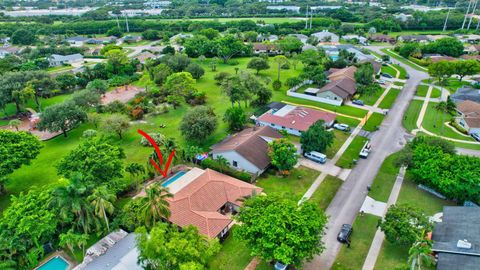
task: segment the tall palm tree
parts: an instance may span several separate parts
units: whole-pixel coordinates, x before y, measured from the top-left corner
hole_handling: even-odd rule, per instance
[[[60,209],[60,217],[66,222],[75,219],[74,224],[86,233],[87,233],[91,230],[91,226],[96,224],[95,216],[93,214],[93,209],[86,199],[89,193],[87,188],[81,183],[82,179],[82,175],[75,175],[70,181],[69,185],[60,187],[54,190],[54,198],[52,202]]]
[[[165,199],[173,197],[173,196],[166,188],[161,186],[159,183],[155,183],[150,187],[146,189],[146,197],[142,198],[142,207],[141,209],[144,216],[147,227],[151,227],[155,226],[156,222],[162,218],[167,219],[169,218],[171,213],[169,209],[169,202]]]
[[[88,200],[94,208],[94,214],[99,218],[103,218],[107,227],[107,231],[110,231],[109,227],[109,223],[108,219],[107,214],[112,214],[114,210],[113,203],[117,197],[105,187],[107,186],[101,186],[96,189],[93,192],[88,198]]]

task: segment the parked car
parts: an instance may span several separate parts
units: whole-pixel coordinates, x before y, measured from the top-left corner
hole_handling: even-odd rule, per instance
[[[363,106],[364,104],[365,103],[361,100],[352,100],[352,103],[358,105]]]
[[[367,141],[364,145],[362,149],[359,154],[360,157],[366,159],[371,151],[371,144],[370,146],[369,141]]]
[[[382,79],[378,79],[377,82],[378,83],[383,85],[386,84],[386,81]]]
[[[406,73],[405,78],[407,79],[411,78],[410,77],[408,73]]]
[[[323,164],[327,161],[327,159],[326,155],[315,151],[311,151],[304,154],[305,157],[316,162]]]
[[[274,269],[277,270],[286,270],[288,267],[288,265],[284,265],[283,263],[277,261],[274,266]]]
[[[472,133],[471,136],[476,140],[480,142],[480,134],[476,133]]]
[[[393,76],[387,73],[382,73],[381,76],[386,78],[393,79]]]
[[[345,243],[350,244],[350,237],[353,231],[353,229],[352,225],[348,224],[343,224],[340,231],[337,236],[337,240],[342,243]]]
[[[349,129],[351,128],[347,125],[346,124],[336,123],[333,127],[338,130],[345,131],[351,130]]]

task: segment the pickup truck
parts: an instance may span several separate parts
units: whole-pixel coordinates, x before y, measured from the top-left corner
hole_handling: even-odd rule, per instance
[[[371,144],[370,146],[369,141],[367,141],[364,145],[362,149],[359,154],[360,158],[362,158],[366,159],[371,151]]]

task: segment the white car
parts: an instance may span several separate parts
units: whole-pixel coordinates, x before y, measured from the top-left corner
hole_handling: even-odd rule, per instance
[[[338,130],[343,131],[347,131],[351,128],[349,126],[345,124],[337,123],[336,125],[335,123],[333,127]]]
[[[386,84],[386,81],[382,79],[378,79],[377,82],[378,83],[383,85]]]

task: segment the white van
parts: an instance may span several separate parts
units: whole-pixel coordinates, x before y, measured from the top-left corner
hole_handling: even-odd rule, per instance
[[[305,153],[304,156],[309,159],[319,163],[324,164],[327,160],[327,159],[326,155],[315,151],[310,151],[312,152]]]

